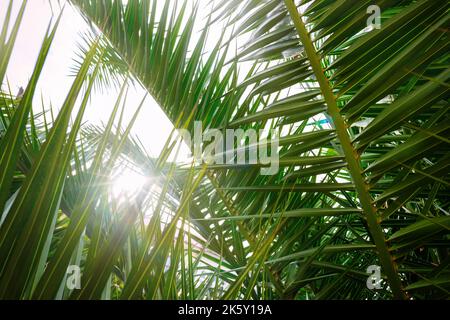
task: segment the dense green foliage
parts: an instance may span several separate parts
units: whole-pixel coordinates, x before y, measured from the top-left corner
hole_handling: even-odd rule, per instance
[[[155,0],[69,0],[102,35],[87,48],[72,87],[56,118],[44,105],[41,113],[32,105],[36,86],[59,22],[50,25],[34,71],[22,97],[14,97],[6,88],[5,74],[24,11],[13,21],[9,9],[0,34],[0,82],[3,90],[0,99],[0,215],[0,299],[444,299],[450,297],[449,241],[449,75],[448,4],[434,0],[377,0],[382,12],[380,29],[366,30],[369,1],[330,0],[221,0],[209,3],[212,10],[205,21],[197,17],[197,5],[190,7],[191,2],[165,1],[162,9]],[[127,77],[133,77],[158,103],[176,127],[193,130],[193,120],[201,120],[207,128],[273,129],[280,135],[280,171],[269,177],[260,174],[260,165],[182,165],[167,161],[182,143],[172,136],[158,159],[151,158],[130,132],[141,105],[130,123],[123,124],[123,109],[134,110],[126,101]],[[109,121],[103,128],[82,125],[83,113],[96,82],[112,77],[124,83]],[[147,184],[132,197],[113,197],[109,185],[110,177],[129,165],[148,177]],[[367,289],[367,266],[380,265],[383,279],[380,290]],[[81,288],[72,290],[66,286],[67,268],[72,265],[82,266]]]

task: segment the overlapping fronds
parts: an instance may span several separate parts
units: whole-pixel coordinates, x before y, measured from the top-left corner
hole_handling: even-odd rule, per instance
[[[449,297],[449,158],[448,154],[449,114],[448,6],[439,0],[389,0],[376,2],[382,12],[380,29],[367,29],[370,1],[284,0],[226,0],[207,2],[212,9],[204,21],[197,16],[200,3],[145,0],[70,0],[103,38],[85,51],[77,69],[77,77],[59,116],[54,121],[34,122],[48,114],[32,115],[31,98],[56,27],[49,31],[30,83],[21,99],[2,94],[1,153],[0,296],[5,298],[142,299],[440,299]],[[132,122],[122,130],[120,106],[126,107],[124,88],[106,127],[87,127],[79,131],[83,107],[68,132],[68,118],[83,84],[87,82],[85,99],[97,79],[108,79],[107,72],[131,75],[152,95],[176,127],[193,130],[193,120],[201,121],[206,128],[270,129],[279,133],[279,173],[270,176],[260,175],[261,164],[180,165],[167,160],[180,144],[172,137],[157,160],[148,156],[140,142],[129,135]],[[113,171],[126,165],[151,178],[134,197],[113,197],[106,186]],[[81,288],[72,290],[65,287],[68,266],[82,266]],[[367,287],[367,266],[380,265],[382,275],[381,288],[373,290]],[[7,56],[12,44],[1,33],[0,42],[2,57]],[[0,71],[5,70],[9,58],[1,61]],[[213,30],[213,46],[207,44]],[[3,30],[10,24],[6,18]]]

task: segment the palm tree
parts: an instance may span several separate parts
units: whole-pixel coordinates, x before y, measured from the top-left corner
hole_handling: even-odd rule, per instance
[[[408,299],[448,299],[449,278],[448,149],[448,37],[448,6],[436,0],[389,0],[377,2],[382,13],[380,29],[367,29],[369,1],[279,0],[224,0],[210,3],[211,11],[196,35],[198,2],[191,9],[188,2],[166,1],[161,11],[155,0],[111,1],[70,0],[100,35],[86,51],[75,82],[57,119],[48,121],[45,112],[33,115],[30,101],[58,23],[47,34],[32,78],[21,99],[3,92],[1,125],[7,131],[2,141],[0,210],[3,214],[0,229],[0,298],[140,299]],[[193,131],[193,120],[200,120],[206,128],[270,129],[279,132],[279,172],[271,176],[260,175],[260,165],[178,165],[167,160],[182,142],[172,137],[158,159],[151,159],[130,132],[133,121],[122,130],[122,117],[117,118],[127,85],[123,86],[109,123],[103,128],[81,126],[83,112],[96,79],[106,78],[108,72],[135,79],[157,102],[176,127]],[[123,164],[134,166],[152,177],[133,198],[111,198],[106,179]],[[7,40],[8,14],[0,37],[0,79],[2,83],[23,10]],[[83,269],[80,288],[66,287],[67,268],[75,264]],[[68,120],[85,82],[82,106],[70,128]],[[374,289],[368,285],[372,268],[379,266],[381,280]],[[221,33],[211,46],[208,36],[220,26]]]

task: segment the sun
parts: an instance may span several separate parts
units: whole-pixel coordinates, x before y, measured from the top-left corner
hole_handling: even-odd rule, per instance
[[[132,169],[127,168],[122,170],[117,174],[112,177],[111,191],[112,195],[116,198],[127,197],[131,197],[137,194],[148,181],[148,177],[147,177]]]

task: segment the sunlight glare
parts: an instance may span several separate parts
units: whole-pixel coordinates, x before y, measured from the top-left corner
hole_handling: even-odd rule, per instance
[[[125,169],[119,174],[113,178],[112,185],[112,191],[111,189],[112,194],[115,198],[135,196],[145,184],[147,182],[148,178],[131,169]]]

